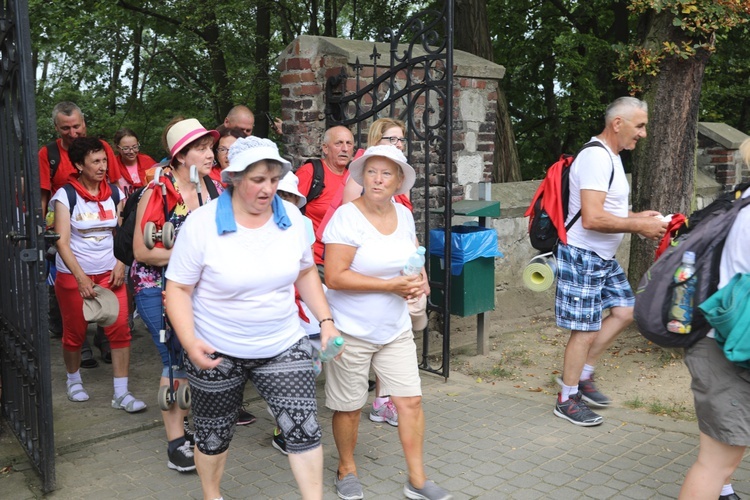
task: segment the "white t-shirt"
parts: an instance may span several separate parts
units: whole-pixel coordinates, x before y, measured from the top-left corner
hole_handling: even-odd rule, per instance
[[[741,210],[737,216],[730,231],[727,236],[723,250],[720,265],[720,279],[718,288],[724,287],[736,273],[750,273],[750,232],[750,205]],[[750,188],[743,193],[742,198],[750,197]]]
[[[237,224],[237,232],[218,235],[215,220],[218,203],[213,201],[192,212],[181,227],[166,273],[166,279],[185,285],[195,285],[192,297],[196,336],[205,341],[222,353],[242,359],[260,359],[274,357],[287,349],[304,336],[294,298],[294,284],[301,271],[314,265],[306,227],[301,214],[295,206],[287,202],[282,202],[293,225],[285,230],[279,229],[272,216],[261,228],[249,229]]]
[[[415,251],[416,232],[412,213],[401,204],[394,204],[398,218],[398,228],[390,235],[381,234],[366,218],[352,202],[340,206],[332,217],[323,234],[323,243],[341,244],[356,247],[356,252],[350,267],[352,271],[365,275],[385,279],[394,278],[400,274],[407,260]],[[341,331],[374,344],[385,345],[412,327],[406,302],[402,296],[386,292],[361,292],[333,290],[329,289],[327,293],[328,301],[337,326]]]
[[[117,262],[113,252],[113,230],[117,225],[117,208],[111,197],[101,203],[108,217],[104,220],[100,220],[98,203],[86,201],[76,192],[76,203],[70,218],[71,224],[70,247],[83,271],[88,275],[100,274],[113,270]],[[51,199],[51,206],[56,206],[55,202],[59,202],[70,210],[66,189],[60,188]],[[59,272],[71,274],[58,252],[56,259],[56,266]],[[125,198],[124,192],[118,189],[121,201]]]
[[[629,210],[629,195],[630,189],[620,156],[613,153],[605,144],[606,150],[596,146],[585,149],[576,157],[570,168],[569,183],[570,190],[568,219],[566,225],[581,208],[581,202],[580,191],[584,189],[606,192],[604,207],[605,211],[618,217],[628,218]],[[624,233],[605,233],[584,229],[580,217],[567,233],[568,244],[595,252],[603,259],[608,260],[613,258],[623,238]],[[614,164],[614,177],[610,188],[609,183],[612,171]],[[603,144],[598,138],[592,137],[592,139]]]

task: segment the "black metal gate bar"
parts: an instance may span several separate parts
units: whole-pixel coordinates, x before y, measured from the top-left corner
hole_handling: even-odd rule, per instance
[[[54,448],[49,341],[47,319],[47,292],[43,234],[44,225],[40,199],[34,87],[31,59],[32,55],[27,2],[23,0],[2,0],[0,15],[0,149],[0,280],[0,376],[2,380],[2,414],[41,476],[43,490],[47,492],[55,489]]]
[[[453,24],[454,0],[445,0],[442,11],[431,9],[420,11],[407,20],[398,30],[388,30],[378,38],[389,45],[390,59],[387,68],[377,74],[384,65],[377,62],[382,56],[375,44],[371,56],[372,80],[362,87],[360,79],[363,67],[358,58],[352,67],[356,84],[356,93],[346,94],[346,81],[348,76],[344,67],[339,75],[328,79],[326,86],[326,127],[335,125],[356,126],[355,140],[361,145],[362,122],[380,117],[381,112],[406,122],[409,141],[406,156],[412,165],[423,162],[424,182],[414,186],[412,193],[419,192],[424,204],[422,239],[429,249],[429,231],[432,226],[444,226],[446,233],[444,255],[447,263],[451,260],[451,241],[450,226],[452,210],[453,130]],[[431,288],[443,290],[441,304],[429,303],[428,310],[438,317],[442,339],[442,353],[438,368],[430,364],[430,342],[429,331],[424,331],[420,369],[448,377],[450,356],[450,264],[443,268],[443,283],[431,282]],[[431,206],[431,187],[436,188],[437,208]],[[443,179],[435,184],[431,184],[431,179]],[[406,80],[400,89],[399,79]],[[403,103],[403,110],[399,113],[399,103]],[[431,277],[428,258],[426,265]]]

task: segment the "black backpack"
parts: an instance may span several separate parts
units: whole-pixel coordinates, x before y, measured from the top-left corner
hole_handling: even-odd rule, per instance
[[[564,154],[546,170],[545,179],[537,190],[530,205],[524,215],[530,217],[528,230],[531,246],[543,253],[553,252],[559,240],[558,231],[548,213],[542,206],[547,186],[547,176],[560,175],[560,193],[547,194],[547,196],[556,196],[561,200],[563,224],[567,218],[569,211],[569,199],[570,195],[569,182],[570,167],[574,160],[574,156]],[[578,154],[590,147],[600,147],[606,149],[602,142],[593,141],[586,144],[579,150]],[[566,233],[577,221],[581,215],[580,209],[565,227]],[[608,189],[611,188],[614,177],[614,165],[612,161],[612,171],[610,176]]]
[[[306,197],[307,203],[309,203],[320,196],[325,187],[324,180],[325,174],[324,167],[321,159],[310,159],[302,163],[304,164],[311,163],[313,167],[313,175],[310,188]],[[299,210],[304,214],[305,207]]]
[[[127,265],[131,265],[135,259],[133,248],[133,239],[136,226],[137,208],[139,202],[146,187],[144,186],[134,190],[128,197],[121,212],[122,220],[121,226],[118,227],[114,236],[114,246],[113,251],[116,258],[120,261]],[[212,180],[209,176],[204,176],[204,181],[209,195],[212,200],[218,198],[219,194]]]
[[[640,332],[645,338],[662,347],[689,347],[702,338],[710,331],[711,327],[698,307],[702,303],[717,290],[720,276],[719,268],[725,240],[740,210],[750,204],[750,198],[738,199],[742,192],[739,188],[731,193],[723,195],[706,207],[692,214],[683,226],[677,231],[677,235],[665,252],[656,260],[641,279],[635,293],[634,319]],[[687,250],[695,253],[695,274],[697,278],[693,301],[692,321],[690,333],[680,334],[669,332],[666,327],[674,288],[678,284],[674,282],[675,273],[682,262],[682,256]]]

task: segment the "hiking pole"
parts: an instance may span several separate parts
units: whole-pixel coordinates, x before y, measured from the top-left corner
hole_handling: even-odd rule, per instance
[[[196,165],[191,165],[190,170],[190,182],[195,184],[199,203],[199,206],[202,206],[201,185],[200,179]]]

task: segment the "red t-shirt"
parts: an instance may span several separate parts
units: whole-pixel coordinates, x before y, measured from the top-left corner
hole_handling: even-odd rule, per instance
[[[339,190],[343,190],[346,177],[345,175],[346,171],[339,175],[331,171],[327,166],[324,160],[320,160],[323,162],[324,174],[324,188],[319,197],[314,200],[308,202],[305,206],[305,215],[310,218],[313,224],[313,228],[316,232],[330,205],[332,199]],[[312,163],[306,163],[299,168],[295,173],[299,179],[299,183],[298,187],[301,194],[307,196],[311,187],[314,172]],[[323,260],[324,244],[317,237],[314,246],[314,259],[317,264],[324,264]]]
[[[40,177],[40,188],[50,192],[51,197],[60,188],[68,182],[71,175],[77,175],[78,171],[70,161],[67,150],[63,149],[62,144],[62,140],[58,138],[56,141],[60,152],[60,162],[56,171],[54,179],[50,179],[50,169],[47,146],[46,145],[41,148],[38,154]],[[109,182],[117,182],[121,176],[116,158],[112,149],[106,141],[101,140],[107,155],[108,169],[108,176]]]

